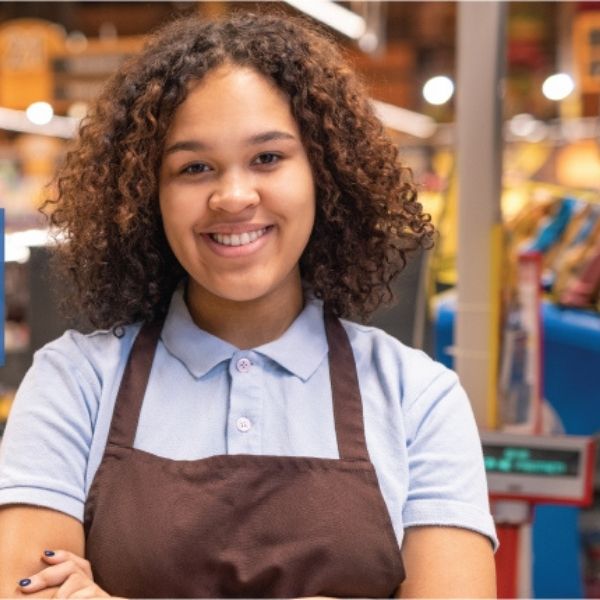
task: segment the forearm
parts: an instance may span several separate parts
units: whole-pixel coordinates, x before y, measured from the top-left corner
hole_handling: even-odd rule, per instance
[[[39,597],[52,598],[58,589],[55,584],[49,585],[44,590],[25,592],[18,582],[29,577],[48,566],[43,559],[44,551],[55,548],[65,548],[79,556],[84,555],[84,542],[83,527],[80,522],[60,512],[33,506],[21,505],[9,505],[0,507],[0,598]]]
[[[407,577],[395,595],[399,598],[496,598],[495,566],[492,548],[489,540],[478,533],[455,527],[415,527],[407,529],[402,550]]]

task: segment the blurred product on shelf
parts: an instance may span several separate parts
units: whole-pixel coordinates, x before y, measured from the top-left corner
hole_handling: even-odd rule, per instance
[[[6,212],[6,232],[27,228],[44,226],[45,222],[42,216],[37,209],[44,197],[46,188],[52,177],[57,163],[61,158],[64,146],[64,142],[55,138],[46,136],[29,134],[23,134],[18,136],[9,144],[4,147],[0,146],[0,203]]]
[[[0,439],[3,432],[14,397],[16,390],[14,389],[5,387],[0,384]]]
[[[26,323],[10,320],[6,320],[4,325],[5,345],[5,349],[6,353],[22,351],[29,347],[30,333],[29,328]]]
[[[540,314],[540,299],[539,282],[542,262],[540,253],[534,250],[529,250],[520,254],[517,263],[515,292],[506,309],[502,339],[498,388],[500,403],[500,418],[503,429],[510,427],[519,427],[522,433],[534,434],[549,433],[542,430],[542,404],[544,400],[542,382],[542,366],[543,356]]]
[[[578,275],[570,279],[565,289],[561,294],[558,301],[561,305],[584,308],[595,303],[596,308],[600,311],[600,235],[596,242],[585,255],[583,261],[583,265]]]
[[[505,286],[503,293],[504,305],[508,304],[515,291],[518,256],[524,251],[539,251],[543,258],[541,282],[547,298],[562,306],[599,311],[600,307],[600,257],[600,191],[596,177],[600,170],[600,155],[597,141],[588,139],[566,140],[566,131],[576,131],[573,136],[589,137],[600,125],[600,118],[578,122],[579,128],[566,127],[567,120],[556,127],[554,134],[559,137],[535,143],[508,141],[504,150],[504,173],[501,206],[505,228],[504,276]],[[446,147],[434,148],[430,166],[440,184],[426,195],[436,199],[432,204],[440,237],[430,259],[430,296],[456,285],[457,213],[459,194],[453,155]]]
[[[541,281],[544,290],[552,300],[563,306],[600,310],[600,194],[596,205],[571,197],[562,197],[534,194],[531,199],[514,218],[506,222],[508,266],[512,274],[517,256],[523,252],[532,251],[539,252],[543,258]],[[515,280],[513,275],[508,280]]]

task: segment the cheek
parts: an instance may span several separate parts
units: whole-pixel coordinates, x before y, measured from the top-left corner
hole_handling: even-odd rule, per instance
[[[314,186],[311,180],[311,184],[304,191],[305,200],[302,204],[301,210],[302,212],[304,222],[306,222],[310,230],[313,228],[315,219],[316,211],[316,191]]]
[[[172,213],[171,206],[171,195],[169,191],[169,187],[163,183],[159,181],[158,194],[159,210],[164,226],[169,222],[171,213]]]
[[[184,240],[188,238],[184,234],[184,229],[189,229],[189,225],[187,225],[182,221],[181,216],[183,211],[179,210],[171,197],[161,195],[159,198],[159,205],[164,232],[169,246],[180,262],[183,258]]]
[[[173,232],[175,224],[173,221],[173,211],[170,209],[168,201],[161,199],[160,202],[160,212],[162,220],[164,230],[170,245],[173,246],[173,242],[175,238]]]
[[[169,186],[159,190],[159,205],[160,211],[164,225],[167,230],[176,228],[187,227],[191,227],[199,215],[198,211],[199,207],[196,197],[182,189],[177,190]]]
[[[284,184],[281,189],[278,197],[286,199],[286,207],[291,217],[296,220],[303,226],[306,226],[307,221],[313,222],[316,208],[316,192],[313,177],[309,168],[304,168],[292,178],[289,178]]]

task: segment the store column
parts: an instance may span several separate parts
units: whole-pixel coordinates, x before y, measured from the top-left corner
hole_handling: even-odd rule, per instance
[[[471,400],[479,428],[491,428],[495,427],[500,308],[499,273],[501,246],[501,217],[500,202],[502,165],[501,98],[501,86],[505,53],[504,17],[505,5],[501,2],[460,2],[458,12],[458,78],[456,131],[459,191],[458,242],[458,300],[455,338],[456,368]]]

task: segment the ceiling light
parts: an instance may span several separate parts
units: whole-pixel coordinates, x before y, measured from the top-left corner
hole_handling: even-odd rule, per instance
[[[428,80],[423,87],[423,96],[428,103],[435,105],[441,105],[447,102],[453,96],[454,90],[454,85],[451,79],[445,76],[437,76]]]
[[[52,106],[46,102],[33,102],[26,110],[26,116],[30,122],[36,125],[46,125],[52,120],[54,113]]]
[[[571,94],[575,86],[572,78],[567,73],[559,73],[550,76],[545,80],[542,86],[542,91],[545,97],[549,99],[549,100],[558,101],[562,100]]]
[[[535,133],[536,127],[536,119],[530,114],[524,113],[516,115],[510,120],[508,125],[510,133],[517,137],[525,138]]]

